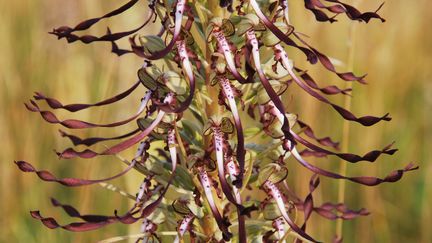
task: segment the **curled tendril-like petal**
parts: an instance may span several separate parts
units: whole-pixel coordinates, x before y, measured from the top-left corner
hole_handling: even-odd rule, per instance
[[[119,177],[125,174],[135,166],[135,162],[130,163],[128,167],[120,173],[110,177],[102,179],[94,180],[74,178],[58,178],[48,171],[44,170],[38,170],[33,167],[30,163],[23,161],[15,161],[15,163],[21,171],[26,172],[35,173],[41,180],[49,182],[54,182],[70,187],[83,186],[108,181]]]
[[[140,106],[137,112],[132,116],[124,120],[112,123],[104,124],[97,124],[79,120],[74,119],[60,120],[52,112],[48,111],[41,110],[37,104],[37,103],[31,100],[31,105],[26,103],[25,105],[27,109],[33,112],[39,112],[43,119],[50,123],[56,124],[60,124],[65,127],[73,129],[95,128],[96,127],[115,127],[123,125],[128,123],[136,119],[146,108],[147,104],[151,97],[151,92],[147,92],[143,98]]]
[[[381,9],[384,3],[379,6],[376,11],[372,12],[365,12],[363,13],[358,10],[352,6],[342,2],[338,0],[324,0],[327,2],[336,3],[336,5],[326,6],[319,0],[305,0],[305,7],[313,12],[316,17],[317,21],[327,21],[334,22],[334,19],[328,18],[326,14],[321,11],[316,9],[315,7],[322,8],[326,9],[333,13],[339,14],[340,13],[344,13],[352,20],[363,21],[367,23],[372,19],[378,19],[382,21],[380,22],[385,22],[385,19],[380,16],[377,12]]]
[[[365,126],[369,126],[373,125],[382,120],[387,121],[391,120],[388,113],[381,117],[367,116],[361,117],[357,117],[353,114],[347,110],[331,102],[326,98],[317,93],[309,87],[302,82],[300,80],[293,71],[293,68],[289,65],[288,57],[286,53],[280,45],[276,45],[275,48],[279,55],[282,60],[283,65],[290,74],[296,83],[304,90],[315,98],[319,100],[324,103],[326,103],[333,107],[344,119],[357,122]]]
[[[40,213],[39,211],[31,211],[31,216],[36,219],[40,220],[45,226],[51,229],[62,228],[69,231],[78,232],[88,231],[98,229],[107,225],[113,223],[117,221],[116,219],[110,219],[105,221],[99,222],[76,222],[65,225],[60,225],[54,218],[50,217],[43,217]]]
[[[118,8],[100,17],[96,18],[94,18],[83,21],[77,25],[73,28],[65,26],[60,27],[56,29],[54,29],[53,34],[57,35],[60,38],[66,37],[69,34],[76,31],[80,31],[88,29],[92,26],[98,22],[103,19],[112,17],[120,14],[134,6],[139,0],[130,0],[125,4]]]
[[[365,75],[361,76],[357,76],[350,72],[341,73],[336,71],[336,69],[333,64],[328,57],[311,46],[302,39],[298,34],[294,33],[294,36],[299,40],[311,50],[314,52],[320,62],[323,66],[325,68],[329,71],[333,72],[343,80],[348,81],[356,81],[363,84],[366,84],[366,81],[363,79],[367,76]]]
[[[299,163],[311,171],[318,174],[328,177],[336,179],[344,179],[352,181],[356,183],[365,185],[370,186],[375,186],[384,183],[390,183],[395,182],[401,179],[404,173],[418,169],[418,166],[416,166],[412,163],[410,163],[402,169],[396,170],[392,172],[384,178],[380,178],[367,176],[349,177],[332,172],[314,166],[302,158],[295,147],[289,144],[286,146],[292,149],[288,151],[292,152],[291,153]],[[291,143],[288,140],[287,143]]]
[[[141,130],[138,127],[137,129],[119,136],[111,137],[95,137],[85,138],[83,139],[71,134],[66,133],[65,131],[59,130],[61,136],[63,137],[67,137],[75,146],[80,145],[91,146],[97,143],[104,141],[114,140],[126,138],[135,134]]]
[[[77,151],[72,148],[67,149],[62,152],[57,153],[60,158],[69,159],[77,157],[84,158],[89,159],[87,158],[92,158],[99,155],[112,155],[120,152],[129,148],[139,142],[150,134],[161,121],[165,114],[166,113],[160,110],[157,116],[150,126],[143,131],[134,136],[103,151],[99,153],[94,151],[90,149],[86,149],[82,151]]]
[[[162,120],[166,113],[160,109],[156,117],[150,125],[141,132],[134,136],[103,151],[99,153],[94,151],[90,149],[87,149],[83,151],[77,151],[71,148],[66,149],[62,152],[57,153],[60,158],[68,159],[77,157],[84,158],[92,158],[99,155],[112,155],[120,152],[129,148],[142,140],[150,134],[157,126]],[[171,102],[173,98],[172,94],[168,94],[164,101],[167,103]]]
[[[333,95],[340,94],[349,95],[349,94],[352,90],[351,88],[343,89],[340,88],[334,85],[332,85],[324,87],[319,87],[318,85],[307,72],[300,69],[294,67],[295,71],[299,72],[300,76],[307,85],[313,89],[318,90],[327,95]]]
[[[88,44],[94,42],[109,42],[114,43],[114,41],[118,40],[125,37],[133,34],[145,27],[151,20],[153,16],[154,12],[152,10],[149,14],[149,15],[142,25],[141,25],[134,29],[127,31],[115,33],[112,33],[110,29],[108,27],[107,29],[107,33],[104,35],[99,37],[91,35],[85,35],[79,36],[74,34],[68,30],[63,29],[62,27],[51,32],[50,33],[58,36],[59,40],[61,38],[66,38],[69,44],[76,41],[80,41],[85,44]]]
[[[89,108],[91,107],[108,105],[116,102],[121,100],[129,95],[139,86],[140,82],[139,79],[137,82],[133,84],[130,88],[123,92],[112,97],[96,103],[90,104],[70,104],[64,105],[59,101],[53,98],[48,97],[39,92],[35,92],[34,98],[37,100],[45,100],[48,105],[53,109],[64,109],[71,112],[74,112]]]

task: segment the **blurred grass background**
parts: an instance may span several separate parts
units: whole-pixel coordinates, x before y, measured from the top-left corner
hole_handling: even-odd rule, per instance
[[[84,19],[101,15],[118,5],[119,1],[0,0],[0,110],[0,136],[2,140],[0,156],[0,242],[90,242],[139,230],[123,225],[113,225],[94,232],[72,233],[61,230],[49,230],[30,217],[28,210],[40,209],[43,215],[58,217],[61,224],[69,222],[70,218],[50,206],[49,197],[55,197],[63,202],[75,205],[84,213],[112,214],[113,209],[127,210],[127,199],[96,186],[69,189],[50,183],[42,183],[33,175],[19,173],[12,160],[27,160],[39,168],[53,171],[61,177],[70,176],[100,178],[114,173],[121,168],[117,160],[105,157],[91,160],[59,161],[52,149],[61,150],[71,144],[58,136],[57,126],[48,125],[37,115],[26,111],[23,105],[36,90],[58,98],[65,103],[78,102],[93,102],[123,90],[133,83],[141,60],[133,56],[117,57],[109,52],[109,44],[84,45],[79,43],[69,45],[46,33],[54,27],[75,24]],[[405,166],[407,162],[414,161],[420,165],[420,170],[409,174],[398,183],[369,188],[347,183],[346,202],[353,207],[366,207],[372,212],[371,216],[344,223],[345,242],[432,242],[432,208],[432,167],[430,163],[432,130],[431,120],[432,104],[432,34],[431,30],[432,14],[430,0],[388,1],[380,13],[388,20],[384,24],[374,21],[367,25],[356,22],[354,71],[359,74],[368,73],[368,86],[354,85],[352,111],[359,115],[370,114],[377,115],[390,112],[393,118],[392,122],[379,124],[371,128],[365,128],[355,124],[351,124],[350,151],[361,154],[373,148],[379,148],[394,140],[400,151],[392,157],[383,156],[378,163],[349,165],[347,173],[351,175],[363,174],[384,176],[391,170]],[[310,42],[328,55],[343,62],[347,59],[350,22],[342,15],[338,22],[333,24],[315,22],[311,13],[304,11],[301,1],[292,1],[292,19],[297,29],[312,37]],[[287,102],[289,108],[314,127],[317,134],[322,136],[330,134],[337,140],[341,139],[342,121],[336,113],[294,88],[289,92],[295,99]],[[110,108],[96,108],[71,116],[98,122],[113,121],[134,111],[139,95],[137,91],[134,96]],[[112,20],[102,21],[90,34],[103,34],[107,25],[111,26],[113,31],[123,30],[122,26],[137,26],[145,16],[142,12],[146,3],[142,2],[140,6]],[[334,233],[334,224],[313,215],[314,224],[307,229],[317,238],[329,242]],[[321,84],[343,83],[319,67],[307,66],[302,55],[292,54],[299,65],[309,69]],[[309,172],[292,164],[290,178],[297,192],[306,196]],[[318,202],[337,199],[337,181],[324,179],[316,197]],[[141,178],[132,173],[126,178],[119,179],[113,183],[134,192]],[[101,129],[88,132],[78,132],[80,136],[97,135],[114,135],[129,128]],[[363,10],[375,10],[380,1],[363,1],[356,6]],[[339,160],[333,158],[319,165],[337,171]],[[342,97],[332,99],[343,104]],[[55,112],[62,118],[67,113]],[[342,65],[339,70],[346,70]]]

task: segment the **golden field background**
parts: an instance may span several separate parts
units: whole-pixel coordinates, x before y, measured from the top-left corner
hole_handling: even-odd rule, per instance
[[[111,46],[103,44],[84,45],[80,43],[69,45],[46,33],[54,27],[76,24],[84,19],[101,15],[118,5],[120,1],[50,0],[26,0],[12,1],[0,0],[0,139],[0,242],[92,242],[114,236],[138,232],[137,226],[111,225],[95,232],[72,233],[61,230],[49,230],[30,217],[28,210],[40,209],[43,215],[55,216],[62,223],[70,222],[70,218],[50,205],[49,198],[54,196],[61,201],[74,205],[84,213],[112,214],[113,209],[127,210],[127,201],[119,195],[96,186],[69,189],[53,183],[42,183],[36,176],[19,172],[14,164],[13,160],[28,160],[38,168],[52,171],[60,177],[102,178],[122,169],[116,159],[105,157],[92,160],[58,160],[52,149],[60,150],[71,145],[57,134],[60,127],[47,124],[37,115],[26,111],[23,104],[37,91],[56,97],[65,103],[80,102],[93,102],[123,90],[134,82],[136,71],[142,60],[132,55],[119,58],[109,52]],[[374,148],[379,148],[394,140],[400,151],[393,156],[384,156],[375,164],[363,163],[348,166],[348,175],[371,175],[384,176],[390,171],[413,161],[420,165],[420,170],[407,174],[400,182],[369,188],[347,182],[346,201],[352,208],[367,207],[372,215],[344,223],[345,242],[432,242],[432,175],[431,154],[432,122],[432,54],[432,4],[427,0],[410,1],[387,1],[380,13],[388,22],[373,21],[369,24],[355,23],[357,31],[354,36],[355,73],[368,73],[366,86],[354,84],[352,111],[357,115],[391,113],[393,120],[368,129],[352,123],[350,138],[350,151],[361,154]],[[291,13],[296,29],[310,36],[312,44],[328,55],[343,62],[347,59],[350,22],[343,16],[339,16],[339,22],[332,24],[315,22],[311,13],[303,10],[301,1],[292,1],[293,5]],[[331,134],[338,141],[342,136],[342,120],[335,112],[293,88],[290,92],[296,99],[286,102],[290,109],[312,125],[319,136]],[[96,122],[113,121],[133,112],[140,92],[135,92],[134,98],[130,97],[111,108],[94,108],[71,116]],[[108,24],[114,31],[137,26],[145,16],[145,1],[133,10],[111,20],[102,21],[89,33],[102,34]],[[314,216],[307,232],[328,243],[334,234],[335,224]],[[306,195],[310,173],[302,168],[291,165],[290,181],[301,195]],[[300,66],[307,67],[321,84],[344,84],[318,66],[306,66],[303,55],[293,54]],[[322,184],[315,197],[320,201],[337,200],[337,181],[322,178]],[[137,174],[131,173],[113,183],[134,192],[141,178]],[[113,135],[128,128],[119,129],[102,129],[77,133],[82,136],[95,135]],[[375,10],[380,1],[356,1],[361,10]],[[320,162],[320,166],[337,171],[339,162],[334,157]],[[333,99],[343,105],[342,97]],[[64,112],[55,112],[61,117],[66,117]],[[347,70],[342,65],[338,70]]]

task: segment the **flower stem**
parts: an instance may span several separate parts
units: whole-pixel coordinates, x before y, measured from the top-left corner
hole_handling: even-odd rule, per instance
[[[348,47],[347,66],[347,70],[353,70],[354,66],[355,46],[355,41],[356,25],[352,22],[349,27]],[[348,152],[349,143],[350,127],[350,122],[347,120],[343,120],[343,129],[341,145],[341,152]],[[345,194],[346,180],[339,180],[338,185],[338,203],[344,203],[345,198]],[[343,219],[339,218],[336,222],[336,236],[341,240],[343,229]],[[344,108],[349,111],[351,108],[352,99],[350,95],[345,95],[344,100]],[[347,170],[347,164],[345,161],[341,161],[339,167],[339,174],[345,175]],[[352,90],[353,86],[353,82],[346,82],[345,88]]]

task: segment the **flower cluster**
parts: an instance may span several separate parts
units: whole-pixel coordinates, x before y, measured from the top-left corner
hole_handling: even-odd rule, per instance
[[[109,185],[105,182],[123,176],[133,169],[143,174],[143,180],[135,196],[128,195],[135,202],[127,212],[116,212],[111,216],[95,215],[81,215],[77,209],[53,199],[52,204],[63,209],[68,215],[81,221],[62,225],[54,218],[42,216],[37,210],[30,213],[47,227],[76,231],[94,230],[113,223],[131,224],[142,221],[140,241],[161,241],[158,225],[163,223],[165,229],[176,229],[175,243],[186,237],[191,241],[229,241],[235,239],[241,243],[253,238],[260,238],[266,242],[283,241],[290,235],[301,241],[319,242],[306,232],[306,226],[312,212],[329,219],[351,219],[368,214],[367,209],[351,210],[343,203],[325,203],[318,206],[314,204],[313,193],[321,181],[318,176],[346,180],[369,186],[398,181],[405,172],[417,169],[413,164],[392,172],[384,178],[365,176],[351,177],[328,171],[313,165],[306,158],[334,156],[352,164],[363,161],[374,162],[383,154],[391,155],[398,151],[391,144],[363,155],[339,152],[339,144],[328,137],[318,138],[311,127],[286,109],[282,95],[294,84],[319,101],[331,106],[343,119],[367,126],[391,119],[388,114],[381,116],[358,116],[329,100],[327,95],[349,95],[351,90],[334,86],[320,87],[309,73],[290,59],[285,47],[292,47],[304,53],[310,64],[319,64],[344,81],[366,83],[365,77],[337,70],[328,57],[307,43],[291,23],[288,0],[243,0],[239,1],[169,0],[151,0],[148,5],[148,16],[142,25],[134,29],[115,33],[108,29],[104,36],[80,35],[103,19],[114,17],[135,6],[140,0],[131,0],[118,8],[100,17],[86,20],[73,27],[63,26],[55,29],[50,33],[71,43],[78,41],[87,44],[94,42],[109,42],[117,56],[133,54],[144,60],[137,73],[138,80],[128,89],[112,97],[93,104],[65,104],[38,91],[26,107],[29,111],[39,113],[46,122],[60,125],[70,129],[88,129],[102,127],[116,127],[135,122],[136,129],[114,137],[97,137],[83,138],[61,131],[61,136],[70,139],[74,146],[87,146],[85,150],[70,147],[56,154],[63,159],[83,158],[89,159],[102,155],[115,155],[136,146],[136,155],[129,160],[124,160],[128,165],[125,170],[108,178],[95,180],[72,178],[58,178],[48,171],[38,170],[26,161],[15,161],[21,171],[35,173],[43,181],[54,182],[71,187],[94,184]],[[143,95],[135,114],[123,120],[106,124],[98,124],[79,120],[58,118],[52,110],[60,109],[76,112],[98,106],[107,106],[127,97],[139,87],[144,87]],[[367,22],[373,19],[384,21],[376,12],[361,12],[354,7],[337,0],[304,0],[305,8],[313,14],[317,21],[334,23],[338,15],[345,15],[351,20]],[[310,192],[305,199],[297,196],[287,183],[288,169],[286,161],[293,159],[315,174],[310,179]],[[158,35],[139,35],[139,31],[150,23],[161,26]],[[112,140],[122,140],[116,144],[101,151],[94,150],[93,145]],[[180,191],[183,196],[171,202],[165,197],[169,189]],[[267,197],[264,201],[246,195],[260,190]],[[127,37],[131,47],[122,49],[115,41]],[[165,141],[166,148],[155,147],[150,153],[150,147],[158,141]],[[51,110],[41,109],[43,101]],[[166,216],[163,220],[156,216],[160,213]],[[260,135],[264,143],[256,142]],[[178,218],[177,223],[168,218]],[[253,223],[247,223],[253,217]]]

